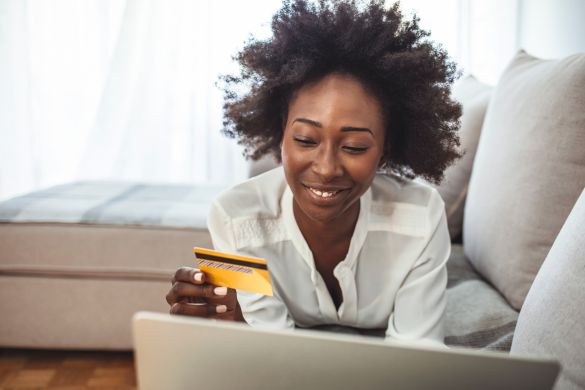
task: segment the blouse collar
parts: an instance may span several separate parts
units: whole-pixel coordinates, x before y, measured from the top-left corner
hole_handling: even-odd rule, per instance
[[[281,201],[282,216],[285,227],[293,244],[313,273],[316,271],[313,255],[297,224],[293,210],[293,195],[289,186],[287,185],[283,194]],[[356,264],[358,255],[365,241],[367,234],[370,209],[371,208],[371,187],[360,197],[360,210],[355,228],[350,243],[349,249],[346,257],[338,266],[344,265],[349,267],[354,271]]]

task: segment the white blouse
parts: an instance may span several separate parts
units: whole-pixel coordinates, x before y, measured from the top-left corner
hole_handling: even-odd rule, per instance
[[[437,191],[429,186],[395,176],[377,175],[370,188],[360,199],[360,212],[346,257],[335,268],[333,273],[340,285],[343,301],[337,310],[324,281],[315,266],[312,253],[297,225],[293,212],[293,195],[285,179],[283,168],[279,167],[239,184],[219,195],[212,205],[208,220],[208,227],[216,250],[263,258],[267,260],[273,287],[274,297],[238,291],[238,299],[246,322],[254,327],[278,328],[311,327],[321,325],[338,325],[364,329],[386,329],[386,339],[443,343],[443,317],[445,309],[447,276],[446,263],[450,254],[450,242],[443,202]]]

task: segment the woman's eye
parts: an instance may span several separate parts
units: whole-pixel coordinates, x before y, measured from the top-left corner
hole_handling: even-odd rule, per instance
[[[304,146],[311,146],[316,144],[313,140],[305,138],[295,137],[293,139],[300,144]]]
[[[345,146],[342,148],[347,151],[354,154],[364,153],[369,148],[365,147],[359,147]]]

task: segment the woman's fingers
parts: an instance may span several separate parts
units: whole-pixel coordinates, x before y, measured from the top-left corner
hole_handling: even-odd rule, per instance
[[[225,287],[221,287],[214,290],[214,296],[206,298],[206,301],[212,304],[217,304],[215,305],[223,304],[227,306],[228,311],[234,310],[237,305],[236,290]]]
[[[191,316],[206,317],[213,316],[227,312],[227,306],[225,305],[200,304],[200,303],[195,304],[183,303],[176,303],[171,306],[170,313],[174,314]]]
[[[175,285],[175,282],[184,282],[197,284],[201,284],[205,283],[205,274],[197,268],[187,267],[178,268],[173,277],[171,283]]]
[[[237,307],[236,290],[214,285],[205,282],[205,274],[196,268],[186,267],[180,267],[175,273],[172,279],[172,286],[166,297],[167,302],[171,307],[169,313],[181,315],[233,320],[235,311]]]
[[[177,281],[173,285],[166,297],[167,302],[171,305],[182,300],[185,298],[221,298],[227,296],[227,288],[223,287],[218,287],[210,284],[196,285],[190,283]]]

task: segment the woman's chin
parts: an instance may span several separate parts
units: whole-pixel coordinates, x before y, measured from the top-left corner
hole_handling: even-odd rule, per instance
[[[301,207],[304,214],[314,223],[318,226],[336,226],[343,222],[347,222],[345,218],[348,218],[347,207],[317,207],[312,204],[306,206],[308,207]]]
[[[318,225],[331,225],[338,222],[339,220],[339,216],[337,215],[333,215],[325,213],[313,213],[309,215],[309,217],[312,221]]]

